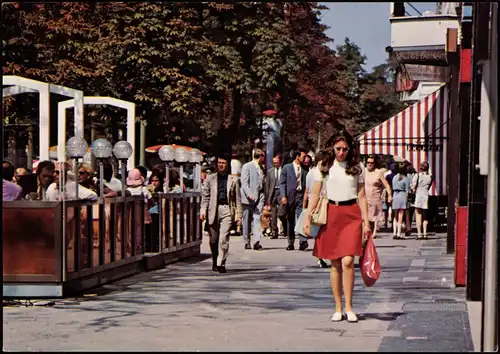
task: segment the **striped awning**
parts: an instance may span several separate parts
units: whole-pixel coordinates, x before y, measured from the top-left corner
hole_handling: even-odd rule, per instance
[[[358,137],[361,154],[380,154],[398,156],[410,162],[418,170],[421,162],[426,161],[430,164],[430,172],[434,177],[434,183],[431,189],[431,195],[447,195],[447,187],[446,165],[448,130],[448,85],[444,86],[382,123],[376,126]]]

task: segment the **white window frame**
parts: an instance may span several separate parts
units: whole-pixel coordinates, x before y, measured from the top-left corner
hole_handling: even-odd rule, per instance
[[[23,93],[38,93],[39,97],[39,161],[51,159],[49,153],[50,143],[50,92],[69,97],[73,97],[75,122],[74,129],[74,136],[83,137],[83,91],[59,85],[51,84],[44,82],[13,75],[7,75],[2,77],[2,84],[9,87],[3,88],[3,98],[12,96]]]

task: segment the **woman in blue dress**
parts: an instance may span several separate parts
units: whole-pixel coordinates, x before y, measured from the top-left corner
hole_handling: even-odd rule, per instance
[[[394,213],[393,232],[393,239],[404,239],[405,237],[401,236],[402,225],[405,214],[407,207],[407,194],[409,190],[410,186],[410,182],[407,176],[406,168],[400,166],[397,173],[392,180],[392,188],[393,192],[392,209]]]

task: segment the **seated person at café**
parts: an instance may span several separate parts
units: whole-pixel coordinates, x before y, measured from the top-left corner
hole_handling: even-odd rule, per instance
[[[14,167],[10,162],[4,161],[2,165],[3,192],[3,201],[7,201],[20,200],[22,192],[22,188],[15,183],[13,181],[15,171]]]
[[[36,200],[36,198],[34,199],[31,198],[37,195],[37,178],[36,174],[32,173],[30,173],[26,175],[21,175],[18,177],[18,181],[17,183],[22,189],[21,199],[26,200]]]
[[[109,190],[117,193],[117,195],[121,195],[122,186],[122,182],[117,178],[113,176],[113,167],[111,163],[107,162],[106,164],[105,162],[103,168],[104,172],[104,186],[108,188],[109,188]]]
[[[78,181],[80,185],[95,192],[95,193],[99,194],[99,187],[94,177],[94,173],[93,169],[91,165],[87,163],[82,163],[79,165],[78,172]]]
[[[145,203],[147,203],[150,208],[154,202],[150,199],[152,198],[151,194],[146,186],[144,186],[144,178],[142,175],[140,169],[135,168],[130,170],[126,179],[127,189],[131,194],[132,196],[139,195],[143,195]]]
[[[109,162],[105,162],[103,165],[103,173],[104,177],[103,186],[103,197],[108,198],[121,196],[122,192],[122,183],[117,179],[113,177],[113,165]],[[97,194],[100,195],[100,175],[96,182],[97,190]],[[125,190],[125,195],[130,197],[131,193],[129,191]]]
[[[44,160],[39,163],[36,169],[36,174],[34,175],[36,180],[36,190],[23,191],[27,193],[26,194],[25,199],[30,200],[47,200],[46,192],[48,188],[54,181],[57,175],[55,172],[55,166],[53,162],[48,160]],[[27,183],[30,185],[32,183]]]
[[[58,175],[66,169],[66,182],[64,186],[64,192],[65,200],[74,200],[78,199],[82,200],[97,200],[98,196],[96,192],[83,186],[79,184],[78,189],[78,198],[76,196],[76,186],[74,173],[71,172],[70,164],[66,162],[67,163],[57,163],[55,167],[55,175]],[[47,200],[52,201],[57,201],[61,200],[60,179],[56,178],[54,183],[49,186],[46,192]]]
[[[24,167],[20,167],[15,170],[14,178],[14,182],[18,184],[19,184],[19,178],[22,176],[28,175],[32,173]]]
[[[178,171],[173,169],[169,169],[169,186],[168,192],[171,193],[181,193],[186,190],[185,189],[185,185],[184,188],[181,188],[180,183],[180,175]]]
[[[149,191],[153,194],[154,193],[163,192],[164,182],[165,177],[163,172],[159,170],[153,169],[151,175],[149,179],[149,182],[147,187]]]

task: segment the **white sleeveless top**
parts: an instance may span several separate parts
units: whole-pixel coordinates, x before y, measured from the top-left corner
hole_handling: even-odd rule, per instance
[[[359,176],[354,176],[348,175],[344,172],[347,166],[347,162],[339,162],[335,160],[333,165],[330,169],[326,181],[326,191],[328,199],[334,201],[345,201],[355,199],[357,199],[358,191],[358,184],[364,183],[364,166],[360,165],[362,172]],[[317,178],[314,180],[322,180]]]

